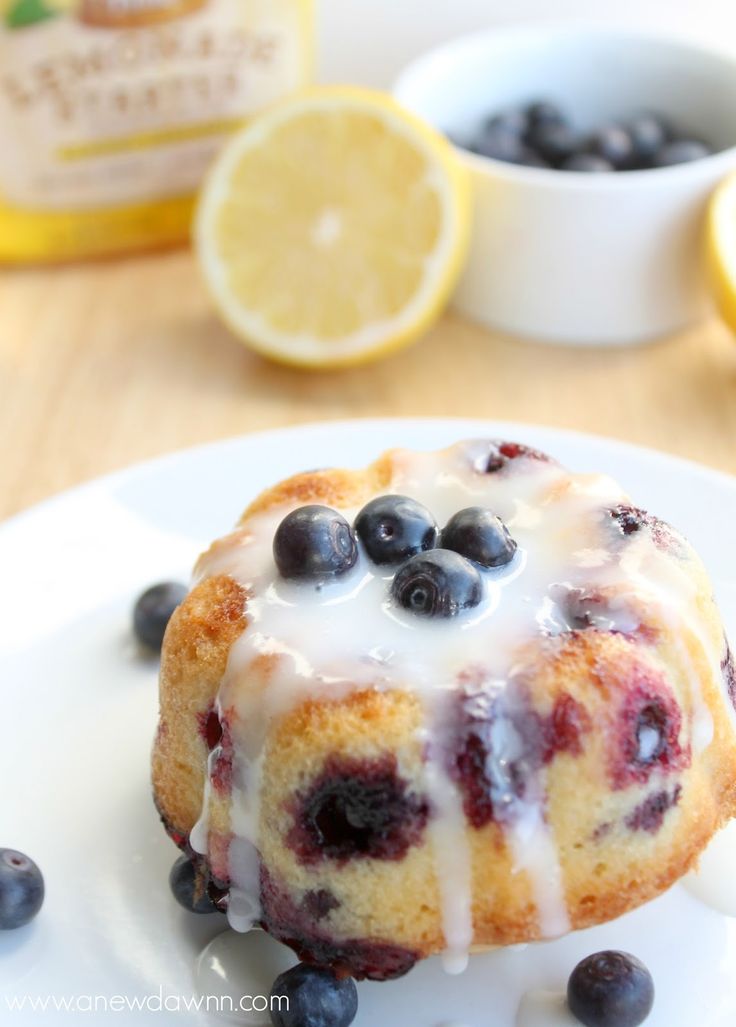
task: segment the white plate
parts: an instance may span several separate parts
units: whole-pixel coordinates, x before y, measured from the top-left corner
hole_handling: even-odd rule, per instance
[[[147,762],[156,718],[156,665],[138,654],[129,633],[130,604],[143,586],[165,577],[185,578],[197,553],[208,540],[229,529],[251,496],[284,475],[308,467],[336,464],[360,466],[391,445],[434,448],[464,437],[500,434],[545,449],[576,470],[605,471],[619,479],[636,501],[675,523],[698,548],[712,574],[727,621],[736,628],[736,480],[696,465],[615,442],[543,428],[473,421],[409,420],[334,423],[266,433],[183,452],[107,477],[46,502],[1,526],[0,663],[2,714],[0,843],[24,850],[37,860],[46,876],[47,896],[43,911],[29,927],[0,935],[0,1023],[38,1022],[39,1012],[8,1012],[7,1000],[51,997],[43,1023],[70,1022],[53,1004],[68,997],[81,1008],[97,1001],[91,1023],[106,1022],[103,1010],[138,999],[152,1008],[169,997],[160,1025],[222,1023],[220,1013],[181,1012],[199,994],[267,995],[275,972],[292,961],[289,952],[260,933],[242,939],[225,930],[222,916],[194,917],[177,908],[168,891],[167,872],[177,853],[161,829],[150,799]],[[647,963],[656,978],[657,998],[648,1027],[723,1027],[736,1023],[736,920],[716,912],[679,885],[655,902],[610,924],[554,942],[477,956],[464,976],[448,977],[432,959],[398,982],[359,985],[361,1004],[355,1027],[434,1027],[451,1022],[474,1027],[513,1027],[522,995],[541,989],[562,990],[575,961],[596,949],[616,947],[633,951]],[[121,1025],[140,1024],[150,1014],[123,1007],[109,1022]],[[523,1021],[526,1027],[572,1023],[547,1011]],[[268,1024],[267,1016],[240,1016],[236,1023]]]

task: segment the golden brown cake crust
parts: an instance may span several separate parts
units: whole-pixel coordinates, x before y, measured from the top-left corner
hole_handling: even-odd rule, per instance
[[[531,639],[524,659],[523,700],[542,725],[554,724],[572,710],[576,718],[572,742],[561,729],[563,742],[546,761],[546,820],[557,845],[570,927],[583,928],[616,917],[659,894],[691,868],[713,833],[736,812],[736,742],[724,705],[722,681],[715,681],[698,636],[684,637],[676,645],[655,621],[648,632],[632,637],[611,631],[583,630]],[[295,840],[295,807],[328,767],[352,761],[371,769],[388,758],[407,787],[419,792],[422,777],[421,704],[412,691],[361,687],[333,700],[307,698],[275,719],[267,736],[262,787],[259,851],[264,866],[264,926],[305,956],[362,976],[393,976],[369,965],[383,945],[402,973],[417,958],[440,952],[445,944],[433,846],[424,826],[400,857],[345,860],[306,858]],[[161,718],[152,761],[155,800],[169,831],[183,844],[201,813],[208,749],[203,726],[212,710],[232,645],[247,628],[247,598],[242,587],[225,574],[202,579],[173,617],[166,634],[161,667]],[[466,825],[472,872],[473,946],[482,947],[532,941],[541,936],[536,899],[529,875],[517,872],[503,824],[494,821]],[[621,696],[646,691],[649,681],[658,683],[682,710],[682,725],[672,741],[673,765],[650,776],[631,774],[620,766]],[[245,511],[238,531],[247,532],[251,519],[265,512],[313,502],[350,509],[391,490],[395,455],[389,452],[364,471],[316,471],[298,475],[266,491]],[[210,814],[211,871],[219,881],[227,874],[228,800],[214,794]],[[722,629],[704,569],[688,546],[685,563],[699,597],[703,635],[722,640]],[[714,727],[713,741],[695,756],[685,735],[692,718],[692,672],[697,674]],[[254,671],[260,688],[269,688],[270,670],[267,659]],[[305,914],[314,895],[328,897],[318,917]]]
[[[201,813],[207,755],[206,741],[202,734],[202,721],[214,702],[227,662],[230,647],[246,626],[244,614],[245,596],[241,587],[228,577],[209,578],[196,587],[177,609],[168,626],[163,650],[160,677],[160,715],[152,762],[153,786],[157,806],[168,828],[175,834],[187,836]]]

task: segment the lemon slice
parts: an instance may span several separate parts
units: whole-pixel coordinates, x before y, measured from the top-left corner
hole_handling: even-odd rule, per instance
[[[732,330],[736,332],[736,175],[731,175],[718,186],[711,199],[708,210],[707,231],[708,262],[717,306],[724,320]]]
[[[470,215],[469,186],[464,169],[449,142],[382,93],[351,87],[325,87],[311,90],[268,110],[232,138],[213,166],[200,199],[195,222],[195,244],[208,287],[225,321],[244,343],[283,363],[320,368],[362,363],[410,342],[428,327],[444,307],[463,265],[468,243]]]

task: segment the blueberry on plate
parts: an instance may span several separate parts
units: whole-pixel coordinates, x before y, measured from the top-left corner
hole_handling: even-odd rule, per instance
[[[173,865],[169,877],[169,882],[172,893],[177,902],[188,911],[198,914],[206,914],[216,912],[215,907],[209,896],[207,888],[208,880],[206,875],[199,870],[191,859],[182,854]]]
[[[634,162],[634,144],[628,131],[620,125],[612,124],[604,127],[592,135],[589,144],[590,152],[606,160],[618,170],[626,169]]]
[[[562,170],[589,173],[612,172],[616,170],[611,162],[596,154],[583,152],[579,152],[574,154],[561,165]]]
[[[409,559],[397,572],[391,588],[393,598],[401,607],[417,615],[427,617],[450,617],[458,615],[463,610],[477,606],[482,601],[483,585],[479,571],[468,559],[448,549],[436,549],[428,553],[417,554]]]
[[[133,612],[133,628],[138,641],[149,649],[160,652],[167,625],[174,611],[186,597],[188,589],[184,584],[173,582],[162,582],[147,589],[136,601]]]
[[[651,975],[645,965],[634,956],[624,952],[611,950],[595,953],[585,958],[575,967],[568,981],[567,998],[569,1009],[585,1027],[637,1027],[644,1022],[652,1008],[654,1000],[654,985]]]
[[[517,548],[517,544],[511,536],[502,520],[488,509],[481,507],[468,507],[454,514],[442,531],[441,540],[442,547],[453,551],[487,568],[504,566],[511,561]]]
[[[712,153],[711,149],[701,141],[690,139],[680,139],[668,143],[661,148],[654,158],[654,166],[659,167],[671,166],[704,158]]]
[[[349,571],[356,563],[358,556],[357,544],[350,525],[337,511],[323,505],[308,505],[295,509],[283,519],[276,531],[273,544],[274,559],[282,577],[291,580],[322,580],[337,577]]]
[[[378,565],[396,564],[419,552],[431,549],[437,544],[438,528],[432,514],[420,503],[408,497],[399,495],[384,495],[370,501],[359,513],[355,522],[355,530],[370,559]]]
[[[669,138],[669,130],[661,118],[652,114],[643,113],[630,120],[626,126],[633,145],[635,162],[642,167],[650,164]]]
[[[19,928],[30,922],[38,913],[43,903],[45,891],[43,876],[36,863],[23,853],[9,848],[1,848],[0,853],[0,930],[9,930]]]
[[[270,1015],[273,1027],[349,1027],[356,1015],[358,1007],[358,997],[355,982],[350,978],[337,979],[331,971],[303,964],[298,964],[277,977],[271,991]]]

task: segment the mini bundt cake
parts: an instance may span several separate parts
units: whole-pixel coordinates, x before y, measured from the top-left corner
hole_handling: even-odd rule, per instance
[[[402,975],[420,958],[444,952],[450,969],[461,969],[470,950],[548,938],[611,919],[658,895],[691,867],[716,829],[736,812],[736,672],[704,568],[689,544],[669,525],[633,505],[611,478],[573,473],[538,451],[509,442],[471,440],[435,454],[393,450],[362,471],[328,470],[303,473],[267,490],[248,508],[236,530],[199,559],[194,587],[169,624],[162,654],[159,727],[153,757],[154,798],[169,834],[195,861],[204,885],[238,931],[259,924],[307,960],[359,978],[384,979]]]

